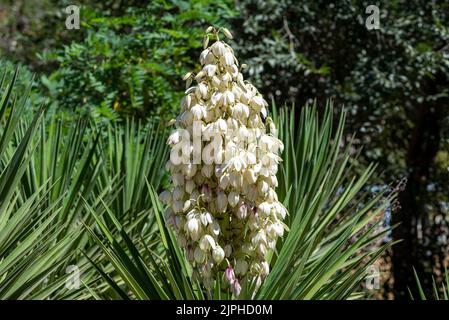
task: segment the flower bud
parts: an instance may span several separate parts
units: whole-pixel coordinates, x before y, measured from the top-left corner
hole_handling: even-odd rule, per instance
[[[201,239],[199,243],[200,249],[206,252],[207,251],[212,248],[215,247],[215,240],[209,235],[204,235]]]
[[[230,52],[226,52],[220,59],[220,61],[223,65],[228,66],[230,66],[234,64],[234,57],[232,53]]]
[[[189,247],[186,250],[186,259],[191,262],[195,261],[194,260],[194,252],[193,248]]]
[[[214,168],[213,165],[204,165],[203,167],[202,165],[201,171],[202,175],[207,178],[210,178],[212,176]]]
[[[271,207],[269,203],[267,202],[262,202],[258,207],[258,213],[263,217],[268,217],[270,215]]]
[[[221,247],[217,246],[213,249],[212,255],[215,262],[219,264],[222,260],[223,261],[225,255],[224,251]]]
[[[228,266],[226,270],[225,271],[225,276],[227,280],[231,283],[235,280],[235,276],[234,271],[232,267],[233,266]]]
[[[197,219],[194,218],[187,221],[186,226],[187,231],[193,241],[197,241],[199,239],[200,233],[200,227],[199,223]]]
[[[243,259],[238,259],[235,265],[235,273],[238,275],[245,275],[248,269],[248,263]]]
[[[268,275],[269,271],[270,267],[269,269],[269,265],[268,262],[264,261],[262,262],[261,263],[262,275]]]
[[[231,191],[228,196],[228,201],[231,207],[235,207],[238,203],[240,198],[238,193],[234,191]]]
[[[183,81],[184,79],[184,81],[188,79],[192,74],[193,73],[189,72],[183,76],[182,79]]]
[[[226,49],[223,43],[219,41],[218,41],[214,43],[211,48],[212,48],[212,52],[217,56],[219,57],[225,54],[226,53]]]
[[[218,236],[220,233],[221,229],[220,225],[217,221],[213,221],[211,225],[209,225],[209,227],[212,233],[216,236]]]
[[[175,225],[175,216],[173,210],[169,207],[165,210],[164,215],[165,221],[166,221],[168,225],[173,226]]]
[[[241,293],[241,289],[242,289],[240,284],[238,280],[235,280],[231,285],[231,290],[234,295],[234,296],[238,297],[240,294]]]
[[[231,33],[227,28],[223,28],[223,30],[222,28],[223,32],[228,39],[233,39],[233,37]]]
[[[193,119],[197,121],[202,119],[205,115],[205,110],[204,106],[200,105],[201,104],[197,104],[193,106],[190,111],[193,116]]]
[[[248,212],[248,208],[246,204],[242,202],[239,206],[236,212],[236,214],[237,218],[242,220],[247,218]]]
[[[212,192],[211,188],[207,185],[205,185],[207,184],[203,185],[201,189],[201,193],[206,197],[204,198],[208,201],[211,201],[212,199]]]
[[[230,176],[229,174],[230,182],[230,183],[233,187],[238,189],[241,188],[241,187],[243,183],[243,178],[241,174],[237,172],[231,172]]]
[[[226,210],[228,202],[228,198],[225,193],[221,191],[217,191],[217,208],[218,212],[224,213]]]
[[[168,205],[172,202],[172,196],[170,192],[168,191],[163,191],[159,196],[159,198],[163,204]]]
[[[224,249],[225,253],[226,258],[227,257],[231,257],[230,256],[232,252],[232,247],[228,244],[227,244]]]
[[[177,236],[177,241],[180,247],[185,247],[187,243],[187,240],[185,236],[183,235],[185,234],[179,233]]]
[[[214,76],[215,73],[217,69],[217,66],[213,64],[208,64],[203,67],[203,72],[209,76],[210,77]]]
[[[198,99],[205,99],[207,97],[208,89],[207,85],[203,83],[200,83],[198,86],[196,91]]]
[[[195,251],[194,249],[194,258],[197,263],[203,263],[205,259],[205,254],[199,247],[196,247]]]
[[[212,215],[208,212],[207,211],[205,212],[200,215],[200,219],[201,223],[205,226],[207,226],[212,223]]]
[[[190,164],[187,164],[182,167],[182,171],[184,175],[188,178],[192,178],[195,175],[197,168],[195,164],[188,163]]]
[[[182,211],[182,212],[186,213],[185,212],[189,211],[189,210],[191,206],[191,200],[186,200],[184,203]]]
[[[230,178],[228,174],[224,174],[220,177],[219,182],[219,184],[220,188],[224,190],[227,189],[230,183]]]
[[[261,243],[259,243],[256,247],[256,252],[263,257],[266,255],[266,248],[265,244]]]
[[[185,189],[187,193],[191,194],[196,186],[195,187],[195,183],[191,180],[187,180],[185,183]]]
[[[267,182],[266,182],[262,180],[263,181],[259,181],[257,186],[258,188],[258,192],[262,194],[266,194],[269,190],[270,188]]]
[[[206,63],[206,59],[210,51],[209,49],[206,49],[202,51],[200,55],[200,60],[199,58],[201,65],[204,65]]]
[[[183,211],[184,206],[184,202],[180,200],[176,200],[178,201],[174,201],[172,205],[172,208],[175,213],[179,213]]]
[[[176,200],[181,200],[183,198],[184,194],[184,188],[180,186],[178,186],[174,189],[173,194],[173,199]]]

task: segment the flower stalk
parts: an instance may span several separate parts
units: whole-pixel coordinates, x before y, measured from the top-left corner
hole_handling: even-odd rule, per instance
[[[197,73],[188,73],[183,78],[186,82],[187,90],[181,102],[181,112],[174,122],[175,129],[168,139],[171,150],[170,158],[166,166],[171,175],[172,189],[164,191],[160,196],[161,201],[168,206],[165,212],[166,222],[175,230],[179,245],[185,250],[187,260],[192,264],[194,277],[200,279],[207,289],[211,290],[215,281],[225,279],[224,284],[236,297],[240,295],[244,281],[254,279],[260,284],[269,272],[269,265],[266,259],[268,251],[275,249],[277,239],[284,234],[285,226],[282,222],[288,212],[278,199],[275,189],[278,184],[276,176],[281,159],[278,154],[282,152],[283,144],[277,137],[276,128],[267,111],[268,103],[253,85],[244,79],[233,49],[219,37],[220,33],[232,40],[232,35],[227,29],[210,27],[206,31],[203,50],[200,56],[201,70]],[[210,46],[209,37],[216,40]]]

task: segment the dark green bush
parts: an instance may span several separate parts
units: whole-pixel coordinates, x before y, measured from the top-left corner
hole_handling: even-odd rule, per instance
[[[383,169],[385,174],[377,176],[379,184],[383,180],[395,184],[405,178],[409,181],[401,195],[401,207],[393,216],[393,223],[403,222],[394,232],[395,239],[405,239],[396,248],[393,259],[397,297],[407,295],[406,286],[414,281],[411,266],[415,266],[419,274],[431,271],[430,255],[437,266],[446,259],[449,246],[447,239],[448,221],[447,191],[449,183],[448,159],[449,135],[449,3],[445,1],[404,0],[375,2],[362,0],[330,2],[321,0],[305,1],[284,0],[278,1],[242,0],[238,2],[239,16],[235,19],[233,28],[239,47],[240,60],[248,63],[250,76],[263,93],[272,97],[279,104],[292,101],[298,106],[316,98],[321,103],[332,96],[337,105],[345,107],[349,112],[348,122],[349,132],[357,132],[356,146],[362,148],[361,161],[367,163],[375,160]],[[369,15],[365,8],[375,3],[380,10],[380,30],[370,30],[364,25]],[[423,235],[418,238],[418,228],[424,228]]]
[[[126,13],[119,16],[103,16],[104,12],[85,7],[81,11],[82,19],[81,32],[87,34],[82,41],[72,43],[47,55],[48,59],[56,59],[60,67],[47,77],[43,77],[43,82],[60,108],[82,109],[83,111],[113,119],[119,114],[143,117],[152,114],[166,115],[176,108],[183,90],[183,84],[180,78],[186,70],[193,67],[200,51],[202,31],[210,24],[222,24],[222,18],[233,14],[226,1],[218,3],[208,0],[197,0],[193,1],[153,1],[143,8],[133,7],[126,8]]]

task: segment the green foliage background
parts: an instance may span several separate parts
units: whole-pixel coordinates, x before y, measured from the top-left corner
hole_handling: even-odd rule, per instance
[[[448,260],[449,150],[449,5],[447,1],[401,0],[372,2],[343,0],[333,4],[327,1],[267,0],[212,1],[208,0],[134,1],[81,1],[81,30],[67,30],[64,25],[66,14],[63,9],[72,2],[63,0],[25,1],[1,0],[0,5],[0,48],[3,69],[13,70],[12,64],[23,65],[12,91],[21,95],[26,90],[32,72],[37,73],[23,112],[32,115],[44,104],[46,111],[43,121],[52,123],[57,119],[68,124],[81,115],[93,122],[85,129],[89,132],[105,126],[122,125],[132,117],[151,124],[169,119],[176,113],[184,88],[181,75],[196,66],[204,29],[211,24],[228,27],[236,37],[232,44],[241,62],[249,65],[246,75],[266,96],[277,104],[295,112],[297,124],[304,105],[317,101],[317,111],[322,118],[326,111],[326,100],[333,99],[336,113],[347,110],[346,129],[342,137],[342,145],[352,142],[351,156],[360,152],[360,157],[351,157],[351,171],[361,174],[372,161],[379,164],[379,173],[371,177],[364,190],[393,188],[400,192],[399,205],[386,213],[386,225],[401,223],[392,233],[393,240],[403,240],[386,258],[395,287],[385,287],[398,298],[408,298],[408,288],[416,286],[413,266],[421,277],[420,287],[427,297],[434,291],[430,274],[441,280],[441,271]],[[379,5],[381,29],[367,30],[365,8],[371,4]]]

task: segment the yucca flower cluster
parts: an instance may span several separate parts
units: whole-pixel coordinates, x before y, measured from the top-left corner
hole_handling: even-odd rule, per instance
[[[200,56],[201,70],[196,74],[189,73],[182,78],[187,82],[187,89],[181,103],[181,114],[173,121],[175,129],[168,139],[171,150],[167,168],[170,172],[173,189],[160,194],[161,201],[168,206],[165,213],[166,222],[175,230],[179,245],[185,249],[185,255],[194,268],[194,276],[202,281],[207,288],[212,288],[214,279],[220,279],[227,283],[235,296],[240,294],[243,278],[250,277],[260,284],[270,271],[266,257],[267,251],[275,248],[277,238],[283,235],[285,226],[282,222],[287,212],[278,199],[275,189],[278,184],[276,176],[283,144],[277,137],[276,128],[271,118],[267,116],[267,103],[255,87],[243,79],[241,70],[245,65],[240,66],[231,47],[219,39],[220,32],[232,39],[230,32],[224,28],[208,27],[203,50]],[[210,36],[217,41],[209,46]]]

